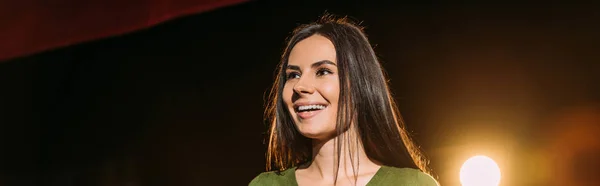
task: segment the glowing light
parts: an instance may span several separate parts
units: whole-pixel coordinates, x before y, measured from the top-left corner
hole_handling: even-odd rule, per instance
[[[462,166],[460,170],[460,181],[463,186],[498,186],[500,182],[501,175],[500,170],[498,166],[495,161],[490,158],[486,156],[475,156],[468,159]]]

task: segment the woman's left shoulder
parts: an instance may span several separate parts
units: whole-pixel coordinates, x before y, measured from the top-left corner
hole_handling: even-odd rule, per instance
[[[282,171],[276,171],[264,172],[255,177],[249,184],[249,186],[275,185],[292,185],[296,184],[295,177],[295,168],[289,168],[289,169]]]
[[[414,186],[439,186],[438,182],[430,175],[421,171],[422,170],[411,168],[402,168],[383,166],[381,169],[381,181],[388,183],[396,183],[393,185]]]

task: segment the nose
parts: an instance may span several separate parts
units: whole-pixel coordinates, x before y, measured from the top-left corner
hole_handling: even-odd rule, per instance
[[[300,79],[294,86],[294,91],[298,94],[310,94],[314,93],[315,89],[313,85],[304,78],[300,78]]]

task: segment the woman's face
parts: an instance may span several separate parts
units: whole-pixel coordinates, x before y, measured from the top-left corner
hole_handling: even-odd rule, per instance
[[[297,43],[291,51],[285,71],[286,78],[283,90],[283,97],[285,105],[292,117],[299,132],[306,137],[314,139],[324,139],[329,138],[335,135],[337,110],[338,106],[339,90],[338,67],[337,69],[336,52],[334,46],[330,40],[320,35],[313,35]]]

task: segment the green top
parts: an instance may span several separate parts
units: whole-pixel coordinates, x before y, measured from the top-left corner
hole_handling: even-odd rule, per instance
[[[382,166],[381,167],[367,184],[367,186],[393,185],[398,186],[438,186],[437,182],[430,176],[416,169],[408,168],[401,168]],[[295,175],[295,168],[291,168],[277,174],[275,171],[261,173],[250,182],[249,186],[260,186],[267,185],[265,186],[282,185],[297,186],[297,183]]]

